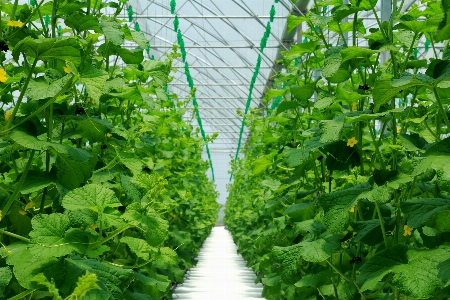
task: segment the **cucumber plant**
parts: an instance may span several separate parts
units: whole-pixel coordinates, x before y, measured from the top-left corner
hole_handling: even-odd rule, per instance
[[[265,108],[253,110],[248,118],[251,134],[244,150],[245,155],[232,163],[234,179],[227,202],[225,223],[231,231],[241,253],[264,284],[263,296],[269,299],[448,299],[450,292],[450,218],[450,188],[449,88],[450,76],[448,15],[450,7],[448,1],[423,0],[406,7],[405,1],[393,1],[392,16],[382,22],[376,8],[378,0],[315,1],[312,9],[304,16],[288,16],[288,31],[302,24],[304,41],[291,47],[283,56],[284,69],[274,77],[276,89],[269,90],[264,99]],[[363,17],[369,13],[374,16],[375,27],[368,29]],[[278,96],[283,100],[278,106],[272,104]],[[420,41],[425,48],[417,48]]]
[[[116,18],[126,5],[126,1],[83,1],[61,0],[31,2],[32,6],[1,0],[0,5],[0,94],[4,119],[0,125],[0,298],[16,299],[157,299],[171,297],[172,284],[183,281],[185,270],[192,267],[200,246],[214,225],[218,210],[214,185],[206,176],[208,165],[201,157],[204,141],[192,126],[181,119],[188,105],[167,92],[167,85],[171,80],[172,62],[180,57],[176,47],[162,61],[145,59],[144,52],[151,46],[144,36]]]

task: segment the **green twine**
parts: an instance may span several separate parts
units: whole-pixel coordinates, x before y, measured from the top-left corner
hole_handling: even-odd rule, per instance
[[[273,4],[270,11],[270,22],[273,22],[274,21],[274,17],[276,13],[275,7]]]
[[[418,59],[418,55],[419,51],[418,48],[415,48],[413,51],[414,55],[414,59],[417,60]]]
[[[170,4],[171,10],[171,14],[174,14],[175,12],[176,6],[176,2],[175,0],[171,0]]]
[[[234,161],[236,164],[240,151],[245,124],[246,116],[250,107],[254,85],[258,76],[262,60],[261,54],[258,57],[253,76],[252,77],[249,88],[249,92],[244,113],[240,130],[238,143]],[[267,45],[267,41],[270,37],[271,27],[270,23],[273,22],[276,12],[275,7],[276,6],[272,5],[270,13],[270,22],[267,23],[266,29],[260,43],[260,52],[263,53],[263,51]],[[230,179],[230,183],[234,174],[231,172]],[[274,2],[278,4],[279,0],[276,0]]]
[[[175,16],[173,23],[174,27],[174,31],[177,32],[179,27],[179,21],[177,16]]]
[[[195,107],[195,112],[202,137],[206,144],[205,146],[212,174],[212,180],[215,180],[214,171],[210,152],[205,131],[204,132],[202,121],[198,107],[198,103],[195,95],[196,91],[194,84],[194,81],[191,75],[188,62],[186,60],[186,53],[184,41],[182,33],[179,28],[177,31],[177,41],[180,47],[181,52],[182,56],[182,60],[184,63],[184,69],[187,81],[190,88],[194,107]],[[171,4],[172,6],[172,1]]]
[[[63,31],[62,26],[58,26],[58,36],[61,37],[62,35],[62,29]]]
[[[147,55],[150,55],[150,49],[151,51],[150,43],[149,43],[146,50]]]
[[[134,28],[136,32],[140,32],[141,31],[140,26],[138,22],[137,23],[136,21],[135,26]]]
[[[303,43],[307,43],[308,42],[308,38],[305,37],[303,40]]]
[[[46,15],[44,18],[44,24],[47,29],[51,20],[49,15]]]
[[[186,53],[185,46],[182,34],[180,30],[178,30],[177,35],[177,40],[180,47],[180,49],[182,56],[182,61],[185,62],[186,60]]]
[[[128,8],[127,13],[128,11],[128,21],[131,22],[132,22],[133,16],[134,14],[132,6],[130,5]]]
[[[30,4],[33,8],[36,7],[36,1],[34,0],[30,0]]]
[[[260,50],[262,53],[267,45],[268,38],[270,37],[271,27],[270,22],[268,22],[266,28],[266,30],[263,37],[262,38],[260,44]]]
[[[424,44],[425,52],[428,52],[429,48],[429,47],[431,43],[427,38]]]

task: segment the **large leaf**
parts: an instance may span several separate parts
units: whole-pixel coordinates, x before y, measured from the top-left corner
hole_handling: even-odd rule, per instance
[[[10,267],[6,266],[8,267],[0,267],[0,297],[4,297],[4,295],[3,293],[6,287],[9,283],[12,278],[12,273]]]
[[[29,234],[32,240],[35,245],[30,248],[35,255],[41,257],[60,257],[75,252],[82,254],[86,251],[89,241],[87,232],[80,229],[70,228],[70,221],[68,216],[56,213],[48,215],[41,214],[36,216],[31,220],[33,229]]]
[[[431,218],[435,214],[441,211],[450,209],[450,200],[441,198],[424,198],[420,199],[408,200],[401,204],[402,210],[408,217],[407,222],[408,226],[412,228],[416,228],[421,226]]]
[[[113,44],[119,46],[123,44],[124,42],[124,38],[125,36],[121,29],[121,26],[118,20],[112,18],[106,17],[101,17],[100,27],[106,39]]]
[[[98,101],[103,92],[106,81],[109,77],[108,73],[102,70],[96,68],[90,64],[87,64],[84,68],[80,75],[80,81],[86,88],[88,94],[93,100]]]
[[[309,151],[304,149],[292,148],[286,148],[283,152],[283,157],[285,162],[287,163],[288,167],[296,167],[308,161],[309,157]]]
[[[166,85],[168,81],[168,77],[169,71],[167,67],[163,62],[155,60],[147,60],[142,63],[142,64],[144,71],[148,73],[158,85]]]
[[[420,75],[404,75],[399,80],[393,81],[386,79],[377,80],[372,93],[375,106],[373,111],[377,112],[381,106],[387,103],[402,90],[415,86],[429,86],[431,82],[431,78],[430,78],[425,75],[418,76]]]
[[[373,220],[359,221],[351,224],[352,228],[357,232],[356,236],[354,239],[355,243],[360,241],[370,246],[375,246],[379,243],[383,242],[383,236],[379,219],[375,219]],[[389,230],[393,230],[396,223],[396,219],[383,218],[384,220],[385,229],[389,231]]]
[[[144,240],[127,236],[120,239],[121,243],[127,244],[131,251],[135,253],[138,257],[144,260],[148,261],[150,257],[150,252],[153,248]]]
[[[58,154],[55,165],[57,169],[57,174],[58,182],[62,184],[65,188],[70,189],[74,189],[79,187],[83,183],[87,181],[91,176],[94,168],[97,162],[97,151],[95,147],[93,153],[86,161],[79,161],[75,159],[71,156],[63,154]],[[85,151],[77,148],[72,148],[82,151]]]
[[[81,61],[81,46],[77,38],[71,37],[46,38],[40,39],[33,39],[28,36],[17,44],[14,48],[12,55],[16,61],[19,61],[19,54],[23,53],[30,57],[46,61],[53,59],[59,59],[72,62],[78,65]]]
[[[329,232],[334,233],[345,231],[350,221],[350,215],[349,211],[354,207],[357,201],[358,196],[362,193],[366,191],[370,190],[371,186],[369,184],[365,183],[356,186],[352,188],[342,190],[330,193],[325,193],[320,197],[319,202],[325,213],[324,218],[324,222],[327,226]]]
[[[130,284],[134,278],[134,274],[132,270],[125,269],[108,264],[103,263],[96,260],[79,258],[80,257],[74,257],[66,260],[66,262],[74,265],[80,269],[85,270],[97,275],[98,279],[106,286],[108,290],[111,294],[113,298],[119,300],[124,298],[122,293]]]
[[[168,222],[160,217],[152,208],[147,208],[141,207],[141,205],[137,203],[133,203],[128,206],[125,213],[121,217],[142,231],[148,243],[152,246],[158,246],[166,239],[168,232]]]
[[[96,212],[101,213],[108,207],[117,207],[122,205],[116,197],[114,192],[106,187],[100,185],[94,184],[90,184],[83,187],[74,190],[70,192],[63,198],[62,205],[65,209],[76,210],[89,209]]]
[[[79,11],[75,11],[66,18],[65,17],[64,23],[69,27],[75,29],[78,33],[87,30],[93,30],[96,32],[100,32],[100,29],[98,20],[95,16],[91,15],[87,15],[83,14]]]
[[[401,293],[414,298],[426,299],[434,295],[437,291],[445,286],[450,278],[449,269],[450,252],[445,249],[425,250],[427,249],[409,249],[404,245],[398,245],[381,251],[377,253],[366,262],[360,269],[360,274],[357,280],[361,287],[361,291],[374,290],[379,282],[388,274],[392,274],[391,282],[394,286],[398,287]]]
[[[42,78],[35,80],[31,80],[25,92],[25,96],[31,100],[39,100],[53,97],[62,90],[65,85],[71,80],[72,80],[71,76],[65,76],[60,79],[56,80],[49,84]]]

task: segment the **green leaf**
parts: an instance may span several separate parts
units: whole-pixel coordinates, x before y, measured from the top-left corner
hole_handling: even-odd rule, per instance
[[[306,17],[302,16],[299,16],[289,15],[287,21],[287,32],[290,32],[305,21],[306,21]]]
[[[86,250],[89,243],[88,234],[80,229],[70,228],[70,221],[68,216],[58,213],[54,213],[49,215],[40,214],[35,216],[31,221],[33,229],[29,234],[34,245],[29,249],[37,256],[52,257],[60,257],[75,252],[83,254]]]
[[[138,64],[142,62],[144,58],[143,53],[143,49],[139,47],[136,48],[131,50],[124,48],[120,48],[116,50],[118,55],[119,55],[126,64]]]
[[[313,95],[314,94],[317,81],[315,82],[300,86],[291,86],[290,89],[291,94],[298,100],[302,102],[308,101]]]
[[[133,39],[138,45],[141,49],[147,49],[149,42],[143,34],[144,33],[133,31],[131,31],[131,36],[132,34]]]
[[[122,216],[123,220],[124,219],[137,228],[142,231],[148,243],[152,246],[158,246],[166,239],[168,232],[168,222],[160,217],[152,208],[143,208],[139,203],[133,203],[127,206],[126,212]]]
[[[72,80],[71,76],[65,76],[60,79],[54,81],[49,85],[42,77],[34,80],[31,80],[25,92],[25,96],[31,100],[40,100],[53,97],[62,90],[63,87],[71,80]]]
[[[383,235],[381,230],[380,219],[373,219],[375,220],[370,220],[354,222],[351,224],[352,228],[358,233],[354,239],[355,242],[362,242],[370,246],[375,246],[383,241]],[[383,218],[386,231],[393,230],[395,226],[396,222],[396,218]]]
[[[121,242],[127,244],[130,249],[133,253],[134,253],[140,258],[146,261],[148,261],[150,257],[150,252],[152,248],[147,242],[141,239],[126,236],[126,237],[121,238]]]
[[[74,29],[79,33],[83,31],[89,30],[93,30],[96,32],[100,32],[100,28],[98,20],[95,16],[91,15],[85,15],[80,12],[80,11],[76,11],[72,13],[69,16],[64,19],[64,23],[69,27]]]
[[[354,207],[357,201],[358,196],[362,193],[366,191],[370,190],[371,186],[366,183],[365,184],[361,184],[351,188],[324,194],[319,198],[319,202],[325,213],[324,218],[324,222],[327,226],[330,233],[336,233],[341,232],[347,230],[350,220],[350,209]]]
[[[145,276],[141,273],[135,272],[134,275],[137,281],[138,281],[147,286],[154,287],[156,287],[159,291],[164,292],[166,291],[170,284],[171,283],[166,276],[161,275],[157,274],[154,275],[153,278]]]
[[[75,131],[85,138],[87,138],[90,143],[101,142],[105,142],[106,134],[111,132],[113,127],[107,120],[101,119],[97,117],[79,116],[75,116],[71,116],[66,119],[69,120],[76,126]]]
[[[342,57],[342,62],[344,62],[351,59],[360,57],[370,59],[370,57],[374,54],[380,52],[376,50],[372,50],[355,46],[351,46],[340,51],[341,59]]]
[[[288,216],[295,221],[298,222],[310,219],[314,217],[315,208],[315,204],[312,202],[308,202],[310,203],[300,203],[292,205],[288,207],[287,208],[283,214]]]
[[[35,275],[31,280],[38,283],[40,285],[46,286],[48,290],[53,296],[53,300],[63,300],[63,299],[59,294],[59,290],[56,288],[54,280],[49,281],[43,273],[38,273],[40,274]]]
[[[78,278],[77,285],[73,292],[72,293],[69,297],[70,300],[84,299],[83,298],[87,292],[93,289],[101,289],[97,283],[98,281],[97,275],[88,271],[84,274],[84,275]]]
[[[309,150],[295,148],[291,148],[287,147],[283,152],[283,154],[284,162],[287,163],[288,167],[293,168],[291,167],[296,167],[308,161],[309,157]]]
[[[4,292],[9,283],[12,278],[12,273],[10,267],[6,266],[8,267],[0,267],[0,297],[4,297]]]
[[[413,249],[403,245],[398,245],[378,252],[365,263],[360,269],[360,274],[357,279],[362,291],[371,290],[375,290],[378,283],[388,274],[392,274],[391,282],[394,286],[398,287],[401,293],[414,298],[425,299],[433,296],[437,291],[445,286],[450,278],[447,270],[450,257],[450,253],[445,249],[436,249],[432,250],[420,249]]]
[[[108,188],[100,185],[94,184],[90,184],[83,187],[78,188],[70,192],[64,197],[62,201],[62,205],[65,209],[72,210],[77,210],[88,209],[101,214],[108,207],[117,207],[122,205],[117,198],[114,192]]]
[[[435,214],[441,211],[450,209],[450,200],[446,199],[438,198],[425,198],[421,199],[408,200],[402,203],[401,206],[404,213],[408,216],[407,223],[409,227],[416,228],[422,226],[426,222]]]
[[[118,20],[111,18],[103,16],[101,19],[100,23],[100,27],[106,39],[113,44],[117,46],[121,46],[124,42],[124,38],[125,36],[121,29],[121,26]]]
[[[316,41],[309,41],[311,42],[297,44],[292,46],[289,50],[288,53],[285,54],[284,59],[290,61],[302,56],[303,55],[307,53],[314,53],[318,48],[318,42]]]
[[[359,195],[357,199],[366,199],[370,201],[371,202],[377,202],[383,204],[390,202],[393,197],[394,194],[392,189],[384,185],[382,186],[376,187],[373,189],[369,191],[364,192]]]
[[[138,188],[135,184],[132,183],[132,177],[130,177],[122,174],[120,175],[121,181],[121,185],[127,196],[131,201],[136,202],[140,202],[142,196]]]
[[[280,104],[278,105],[276,114],[279,114],[290,109],[295,109],[299,107],[300,105],[298,102],[294,101],[284,101]]]
[[[167,84],[169,71],[167,67],[163,62],[155,60],[149,60],[142,62],[142,64],[144,71],[148,73],[152,78],[155,82],[156,84],[164,86]]]
[[[372,93],[375,106],[374,108],[374,112],[377,112],[381,106],[387,103],[402,90],[415,86],[430,86],[431,82],[431,78],[425,75],[417,74],[419,75],[405,75],[398,79],[392,81],[388,79],[383,79],[375,81],[374,89]]]
[[[56,178],[50,173],[46,172],[30,170],[27,174],[25,181],[20,190],[21,194],[28,194],[39,191],[40,190],[56,182]]]
[[[329,49],[326,50],[324,54],[325,55],[324,66],[322,69],[322,75],[327,78],[334,76],[340,67],[342,63],[342,60],[340,52],[344,49],[346,49],[342,46],[338,46],[340,47],[333,47]]]
[[[256,159],[253,164],[252,172],[254,175],[258,175],[265,172],[273,163],[273,162],[264,157],[258,159]]]
[[[15,277],[21,286],[28,289],[32,289],[39,288],[38,283],[32,282],[32,278],[36,275],[42,272],[53,272],[55,267],[62,267],[59,265],[60,261],[58,259],[50,257],[35,257],[29,249],[25,249],[13,260],[9,260],[8,264],[14,264],[13,271]]]
[[[94,168],[97,162],[97,151],[95,147],[92,155],[85,151],[77,148],[72,148],[86,153],[80,153],[84,156],[76,157],[64,154],[60,154],[57,156],[55,165],[57,169],[57,174],[58,182],[66,188],[69,189],[74,189],[79,187],[83,183],[87,181],[91,176]],[[79,159],[84,158],[85,154],[89,155],[88,160],[84,161],[80,161]]]
[[[19,54],[23,53],[28,56],[41,60],[46,61],[53,59],[60,59],[66,61],[70,61],[76,64],[80,64],[81,60],[81,46],[77,38],[71,37],[48,38],[38,39],[33,39],[28,36],[18,43],[15,46],[12,54],[15,60],[19,62]]]
[[[90,64],[87,64],[84,68],[80,75],[80,81],[86,88],[89,97],[91,97],[94,101],[99,102],[100,97],[103,93],[104,87],[106,82],[109,77],[108,73],[102,70],[96,68]]]
[[[330,278],[334,276],[333,272],[330,270],[323,270],[316,273],[310,273],[306,274],[298,281],[295,284],[296,287],[311,287],[318,288],[321,286],[326,284],[332,280]]]
[[[130,284],[134,278],[134,274],[132,270],[125,269],[108,264],[103,263],[96,260],[79,258],[79,257],[67,258],[65,262],[72,264],[82,270],[85,270],[96,275],[101,282],[106,286],[108,290],[114,298],[112,299],[124,299],[122,293]]]
[[[177,266],[178,262],[178,257],[177,253],[173,250],[167,247],[162,247],[158,249],[158,251],[153,253],[152,255],[155,260],[155,262],[158,266],[159,268],[163,268],[167,269],[171,267],[172,266]]]

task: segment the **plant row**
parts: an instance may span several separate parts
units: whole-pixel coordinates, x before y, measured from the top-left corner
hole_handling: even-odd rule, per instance
[[[232,163],[234,182],[229,188],[225,222],[242,254],[264,285],[263,296],[270,299],[448,299],[450,295],[450,160],[449,115],[450,93],[449,2],[430,0],[418,2],[406,7],[405,1],[393,1],[392,16],[383,21],[376,8],[382,5],[375,0],[350,0],[346,5],[342,0],[316,1],[308,15],[288,17],[288,31],[303,25],[303,41],[284,53],[282,61],[284,68],[274,79],[276,89],[270,90],[263,100],[265,108],[253,110],[247,118],[251,133],[242,157]],[[363,16],[373,14],[376,25],[369,30]]]
[[[4,119],[0,125],[0,299],[168,299],[175,284],[183,281],[185,270],[193,266],[200,246],[214,225],[218,210],[214,183],[207,178],[208,163],[200,157],[205,142],[189,123],[182,120],[187,102],[179,102],[176,95],[168,93],[167,85],[171,80],[172,62],[180,57],[176,48],[161,61],[144,59],[144,52],[150,45],[141,32],[134,31],[116,18],[126,5],[125,1],[116,2],[55,0],[22,5],[0,1],[0,94]],[[114,12],[109,16],[103,13],[107,10]]]

